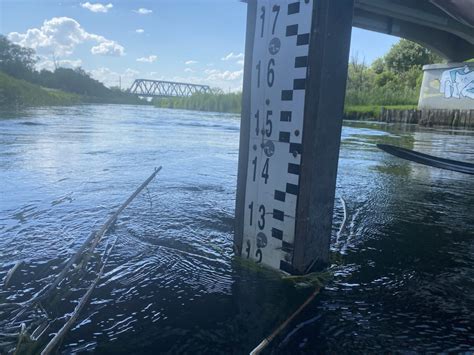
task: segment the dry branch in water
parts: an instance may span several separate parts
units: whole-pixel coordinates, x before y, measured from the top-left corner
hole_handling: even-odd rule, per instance
[[[93,232],[87,239],[75,254],[71,257],[62,270],[52,283],[37,293],[37,295],[23,305],[25,307],[21,314],[24,314],[26,310],[30,309],[41,301],[47,298],[51,294],[67,275],[73,265],[79,265],[81,262],[85,264],[90,255],[101,240],[114,224],[120,214],[134,199],[155,177],[162,168],[161,166],[153,171],[150,177],[141,184],[137,189],[119,208],[105,223],[98,232]],[[117,240],[117,237],[110,249],[106,247],[102,260],[99,271],[96,277],[76,306],[72,314],[63,326],[45,347],[41,353],[43,355],[49,354],[56,348],[68,331],[78,318],[81,311],[87,303],[94,289],[102,276],[107,260],[113,249]],[[11,276],[21,263],[18,263],[7,275],[5,285]],[[18,350],[23,337],[21,334],[17,348]],[[87,248],[88,253],[84,254]]]

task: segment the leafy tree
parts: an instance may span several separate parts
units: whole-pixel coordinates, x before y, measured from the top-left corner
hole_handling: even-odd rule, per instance
[[[108,96],[110,92],[103,84],[96,80],[91,78],[82,68],[71,69],[63,68],[59,68],[55,70],[54,74],[56,81],[56,87],[63,90],[76,93],[87,96],[94,96],[101,97]]]
[[[420,69],[424,65],[442,61],[441,57],[437,55],[430,50],[406,39],[402,39],[392,47],[389,52],[385,55],[384,60],[388,69],[396,73],[400,73],[405,72],[415,66]]]
[[[381,57],[376,59],[375,59],[371,66],[371,68],[376,74],[380,74],[384,72],[386,69],[386,65],[385,61],[383,57]]]
[[[439,61],[442,59],[429,50],[415,43],[402,39],[390,49],[390,51],[383,57],[376,59],[369,68],[356,57],[351,58],[349,65],[346,95],[346,105],[412,105],[417,103],[423,74],[422,69],[423,65]]]
[[[386,84],[390,82],[394,82],[396,79],[396,74],[393,73],[393,72],[386,70],[385,70],[381,72],[377,74],[376,74],[375,78],[375,82],[374,82],[377,87],[382,87],[386,85]]]
[[[351,57],[348,68],[348,76],[346,92],[346,96],[349,101],[356,102],[365,101],[360,98],[364,95],[364,93],[368,92],[373,85],[373,81],[374,73],[369,69],[364,60],[360,60],[357,55]]]
[[[37,61],[34,50],[14,44],[4,36],[0,34],[0,70],[11,76],[23,79],[31,79],[34,70],[34,66]]]

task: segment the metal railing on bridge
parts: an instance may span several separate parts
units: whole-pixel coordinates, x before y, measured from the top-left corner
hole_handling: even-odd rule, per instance
[[[138,96],[147,97],[187,97],[197,93],[213,93],[210,87],[206,85],[202,85],[187,83],[154,80],[142,79],[136,79],[129,90],[130,93]]]

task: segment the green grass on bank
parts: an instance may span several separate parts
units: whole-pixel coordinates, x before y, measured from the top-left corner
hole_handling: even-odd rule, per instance
[[[0,71],[0,107],[39,106],[46,106],[73,105],[82,103],[93,104],[119,104],[146,105],[151,104],[147,101],[141,99],[136,96],[117,90],[108,90],[106,96],[86,96],[75,93],[67,92],[58,89],[48,88],[31,83],[27,81],[15,78]]]
[[[230,113],[241,113],[241,105],[242,97],[241,93],[229,93],[227,94],[219,93],[217,94],[195,94],[189,97],[161,98],[153,100],[153,104],[157,107],[166,108],[191,110],[217,112]]]
[[[163,108],[180,109],[202,111],[220,112],[227,113],[241,113],[241,102],[242,98],[241,93],[231,93],[229,94],[197,94],[190,97],[176,98],[166,98],[156,99],[152,102],[155,106]],[[380,118],[382,108],[397,110],[409,110],[416,109],[417,105],[346,105],[344,112],[344,118],[356,120],[376,120]]]
[[[81,102],[81,98],[79,95],[68,93],[58,90],[46,89],[34,84],[32,84],[23,80],[16,79],[1,72],[0,73],[0,107],[29,106],[65,105],[69,105],[76,104]]]

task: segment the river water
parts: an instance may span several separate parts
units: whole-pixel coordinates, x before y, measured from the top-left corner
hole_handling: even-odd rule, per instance
[[[0,303],[17,303],[30,299],[56,275],[65,261],[153,171],[154,166],[164,166],[154,182],[127,208],[97,250],[103,251],[107,242],[118,238],[93,295],[60,347],[61,353],[92,351],[105,354],[156,353],[248,353],[313,292],[309,285],[282,279],[275,273],[252,268],[233,256],[232,246],[239,133],[239,117],[233,115],[113,105],[25,109],[21,112],[1,112],[0,131],[0,280],[19,261],[24,261],[12,277],[7,288],[0,290]],[[322,292],[270,346],[269,353],[328,353],[396,351],[409,352],[474,351],[474,180],[471,176],[420,166],[388,155],[377,149],[376,143],[389,143],[448,158],[474,162],[474,133],[371,123],[348,123],[344,125],[336,196],[346,200],[348,221],[339,238],[335,236],[343,217],[342,203],[336,202],[332,251],[332,278]],[[42,305],[53,321],[45,333],[46,338],[57,331],[91,283],[88,278],[67,280],[56,298]],[[14,308],[0,306],[0,333],[13,333],[18,330]],[[18,339],[0,334],[0,352]],[[26,316],[27,327],[40,315]]]

